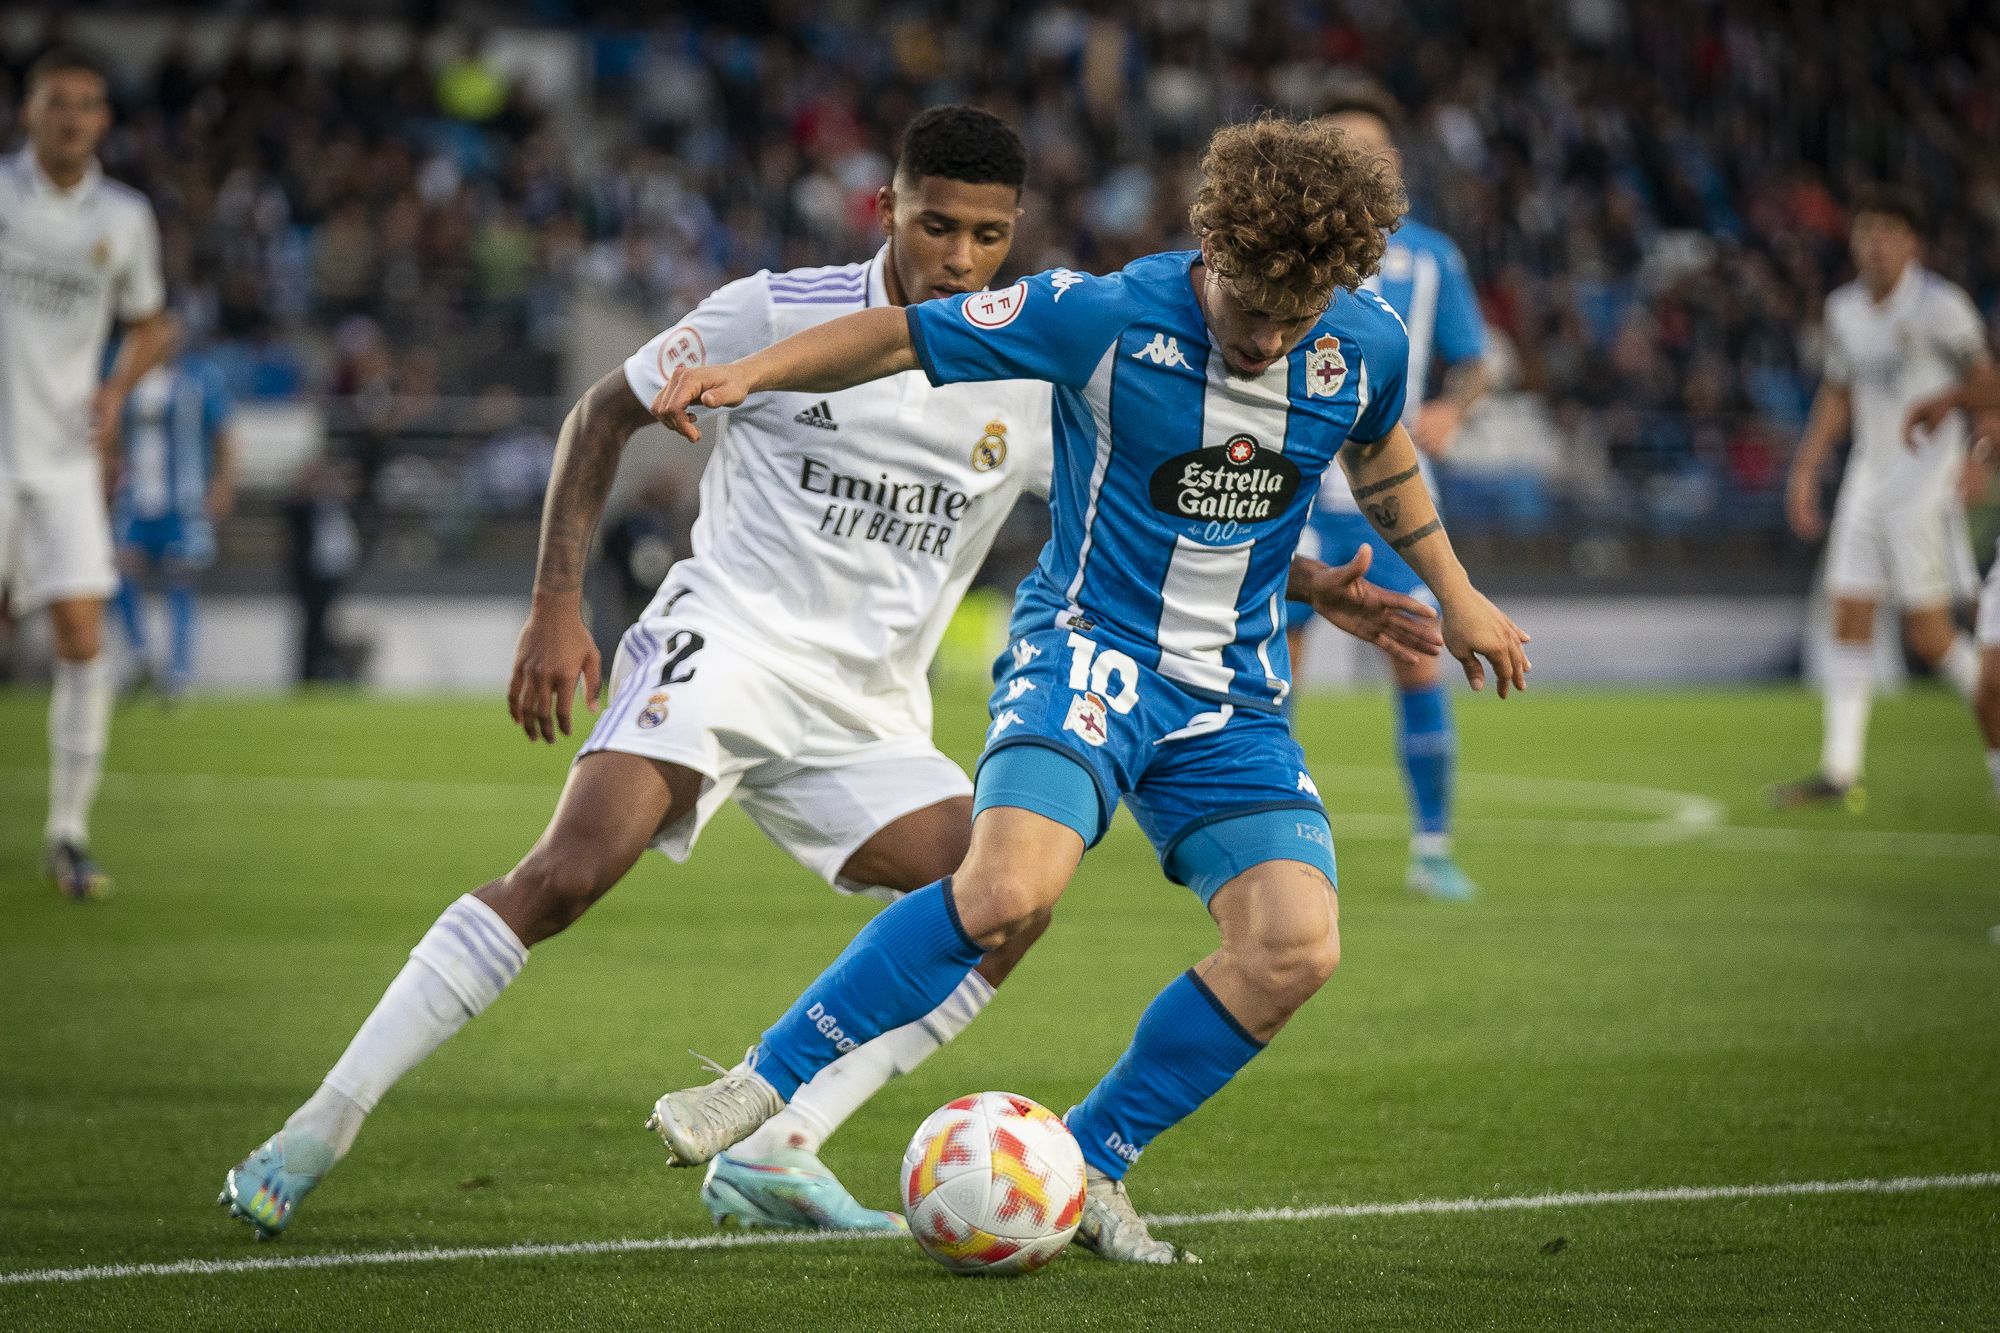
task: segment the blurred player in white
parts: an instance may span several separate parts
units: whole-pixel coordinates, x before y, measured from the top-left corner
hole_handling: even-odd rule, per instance
[[[36,60],[25,79],[26,148],[0,163],[0,589],[17,613],[49,608],[56,656],[48,727],[51,778],[45,837],[49,872],[66,894],[79,899],[102,894],[109,882],[89,856],[89,821],[106,748],[114,683],[103,648],[103,603],[117,586],[106,501],[115,470],[119,419],[130,388],[160,358],[167,336],[157,225],[151,207],[140,193],[104,177],[94,155],[112,120],[107,78],[88,57],[58,49]],[[108,375],[101,375],[107,339],[114,321],[127,326],[120,352]]]
[[[1920,402],[1911,409],[1906,428],[1906,442],[1913,451],[1926,448],[1930,437],[1956,412],[1964,412],[1974,419],[1974,456],[1968,461],[1964,489],[1968,500],[1985,491],[2000,470],[2000,368],[1990,363],[1978,367],[1962,385]],[[1979,602],[1975,629],[1980,651],[1979,681],[1972,701],[1986,747],[1986,759],[1996,802],[2000,802],[2000,539],[1996,539],[1994,562],[1988,572]]]
[[[617,652],[608,704],[577,759],[548,828],[512,873],[454,902],[430,930],[317,1092],[275,1134],[228,1174],[221,1201],[266,1239],[286,1228],[299,1202],[348,1150],[368,1113],[397,1081],[505,990],[533,947],[571,924],[626,874],[649,845],[685,862],[705,822],[731,797],[778,846],[842,891],[912,892],[952,872],[969,849],[973,788],[961,769],[933,745],[927,668],[954,610],[1019,495],[1046,492],[1052,461],[1049,386],[1032,380],[936,388],[914,371],[841,391],[761,394],[727,414],[703,476],[694,555],[676,566]],[[600,662],[579,608],[588,550],[622,449],[676,368],[735,360],[849,312],[983,289],[1010,251],[1027,162],[1019,137],[999,119],[968,107],[939,107],[913,120],[878,211],[887,244],[867,263],[754,275],[725,286],[593,387],[565,421],[545,508],[531,615],[518,644],[509,709],[533,740],[568,734],[578,681],[595,706]],[[817,1159],[818,1146],[872,1094],[964,1029],[1047,921],[1043,917],[1022,941],[994,952],[927,1017],[843,1053],[758,1135],[716,1160],[702,1193],[718,1224],[900,1230],[901,1217],[862,1207]],[[1371,637],[1421,607],[1320,567],[1314,604],[1364,613],[1338,623]]]
[[[1828,539],[1823,578],[1833,606],[1833,641],[1824,669],[1823,749],[1819,772],[1803,780],[1777,785],[1767,794],[1779,809],[1834,802],[1860,809],[1866,731],[1871,703],[1876,609],[1885,598],[1899,607],[1909,647],[1969,700],[1978,670],[1978,650],[1953,624],[1953,605],[1971,597],[1977,579],[1957,485],[1966,454],[1965,430],[1957,420],[1944,422],[1913,449],[1905,445],[1903,423],[1914,403],[1954,387],[1989,359],[1982,320],[1966,293],[1920,264],[1920,213],[1913,199],[1890,187],[1874,187],[1855,203],[1851,243],[1858,278],[1835,291],[1826,302],[1824,376],[1788,479],[1787,508],[1792,529],[1804,540]],[[1822,520],[1819,494],[1822,473],[1836,441],[1851,430],[1852,444],[1830,527]]]

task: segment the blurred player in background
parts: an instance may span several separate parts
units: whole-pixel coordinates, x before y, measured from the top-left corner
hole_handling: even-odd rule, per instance
[[[45,836],[48,871],[65,894],[82,900],[105,892],[109,882],[89,853],[89,817],[101,774],[115,684],[103,646],[103,606],[118,584],[106,500],[117,467],[118,429],[126,398],[136,381],[159,360],[168,338],[157,223],[144,196],[103,176],[95,154],[112,121],[107,78],[91,59],[61,48],[41,56],[27,72],[22,113],[28,145],[0,166],[0,581],[17,613],[48,607],[56,650],[49,718],[50,794]],[[103,376],[105,345],[114,321],[127,326],[116,361]]]
[[[117,606],[140,682],[156,681],[168,701],[181,700],[192,681],[196,610],[196,580],[215,555],[214,526],[233,506],[235,443],[231,401],[220,368],[182,348],[180,331],[175,324],[164,363],[140,378],[128,399],[123,424],[123,460],[113,507],[120,571]],[[169,621],[169,648],[164,666],[156,665],[148,630],[144,580],[149,572],[163,580]]]
[[[1440,232],[1408,216],[1390,237],[1380,271],[1366,282],[1401,318],[1409,333],[1410,351],[1403,422],[1418,449],[1418,464],[1431,495],[1437,494],[1428,460],[1445,454],[1471,406],[1489,387],[1483,364],[1486,331],[1460,249]],[[1435,657],[1405,658],[1389,656],[1397,693],[1397,752],[1411,809],[1413,832],[1406,884],[1411,891],[1446,900],[1468,900],[1477,889],[1452,856],[1451,836],[1457,747],[1450,692]],[[1325,470],[1301,551],[1324,561],[1341,564],[1364,545],[1373,548],[1370,581],[1402,593],[1430,600],[1431,594],[1405,560],[1375,533],[1361,507],[1395,501],[1356,495],[1340,468]],[[1385,90],[1363,84],[1344,91],[1323,114],[1361,151],[1380,156],[1400,181],[1402,161],[1392,138],[1401,121],[1400,107]],[[1289,608],[1292,662],[1299,663],[1312,608],[1294,602]],[[1441,371],[1438,397],[1426,397],[1432,366]]]
[[[1477,684],[1490,660],[1503,696],[1525,682],[1524,635],[1472,585],[1435,516],[1401,420],[1407,339],[1397,315],[1360,283],[1375,269],[1404,204],[1394,174],[1326,124],[1269,119],[1223,128],[1210,141],[1190,222],[1202,249],[1150,255],[1105,278],[1058,269],[995,291],[898,310],[863,311],[734,363],[678,369],[655,411],[693,439],[692,408],[726,408],[764,391],[830,390],[919,369],[945,386],[1034,375],[1056,386],[1052,537],[1017,597],[1010,649],[1001,656],[978,776],[971,850],[956,872],[884,908],[736,1067],[711,1084],[660,1097],[651,1121],[677,1165],[699,1164],[760,1127],[846,1047],[921,1017],[993,951],[1010,949],[1052,909],[1124,800],[1171,879],[1190,888],[1218,925],[1221,946],[1153,999],[1119,1063],[1066,1118],[1088,1165],[1078,1241],[1109,1260],[1148,1263],[1192,1262],[1184,1249],[1151,1235],[1122,1182],[1149,1142],[1191,1114],[1247,1064],[1332,974],[1339,953],[1332,833],[1303,756],[1279,710],[1290,685],[1283,606],[1319,473],[1338,457],[1356,485],[1397,501],[1374,525],[1439,594],[1445,642]]]
[[[1973,418],[1975,437],[1965,476],[1964,494],[1969,501],[1984,493],[2000,470],[2000,368],[1989,362],[1975,368],[1962,385],[1916,404],[1911,410],[1906,425],[1906,443],[1915,452],[1929,447],[1930,438],[1954,413],[1962,411]],[[1996,539],[1994,562],[1988,572],[1978,606],[1975,629],[1980,651],[1980,665],[1973,706],[1986,746],[1986,758],[1996,801],[2000,801],[2000,539]]]
[[[1865,741],[1873,687],[1876,610],[1885,598],[1899,607],[1909,647],[1965,697],[1973,697],[1979,652],[1953,622],[1954,605],[1973,595],[1976,573],[1957,485],[1966,456],[1966,433],[1958,420],[1944,421],[1911,449],[1904,442],[1904,422],[1914,404],[1953,387],[1989,359],[1982,319],[1964,291],[1921,265],[1921,216],[1916,201],[1897,189],[1877,186],[1863,192],[1854,205],[1850,244],[1858,276],[1826,299],[1823,379],[1789,476],[1786,510],[1794,532],[1804,540],[1828,539],[1823,578],[1833,609],[1833,639],[1824,668],[1823,749],[1818,773],[1771,788],[1768,797],[1780,809],[1832,802],[1862,808]],[[1821,476],[1836,441],[1851,430],[1852,444],[1830,527],[1821,517]]]

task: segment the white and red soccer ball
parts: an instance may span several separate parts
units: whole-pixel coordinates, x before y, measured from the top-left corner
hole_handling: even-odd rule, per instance
[[[984,1092],[955,1099],[928,1117],[915,1133],[902,1161],[903,1201],[910,1232],[927,1254],[951,1271],[962,1274],[1011,1275],[1033,1271],[1054,1259],[1074,1236],[1084,1201],[1084,1164],[1078,1144],[1060,1118],[1031,1099],[1006,1092]]]

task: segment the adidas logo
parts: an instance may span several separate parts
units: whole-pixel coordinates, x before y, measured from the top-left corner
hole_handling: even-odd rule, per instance
[[[794,415],[795,423],[832,431],[838,431],[839,427],[831,412],[829,404],[825,399]]]
[[[1133,359],[1147,360],[1157,366],[1168,367],[1190,367],[1175,338],[1156,332],[1151,342],[1133,353]]]

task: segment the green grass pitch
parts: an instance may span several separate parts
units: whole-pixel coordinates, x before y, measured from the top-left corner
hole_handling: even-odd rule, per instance
[[[1076,1253],[1017,1283],[953,1280],[901,1241],[443,1260],[385,1265],[19,1282],[6,1275],[71,1267],[708,1235],[693,1174],[668,1170],[641,1122],[656,1094],[699,1079],[689,1046],[730,1061],[863,922],[871,906],[834,897],[726,811],[685,869],[654,856],[568,935],[537,950],[513,992],[393,1093],[281,1243],[259,1247],[212,1204],[223,1172],[309,1092],[442,905],[508,868],[544,822],[568,757],[511,735],[499,701],[204,701],[177,715],[133,707],[118,716],[96,841],[122,892],[105,905],[63,903],[38,877],[43,696],[0,699],[0,1327],[1043,1328],[1975,1327],[2000,1315],[2000,1188],[1990,1182],[1896,1193],[1727,1198],[1191,1224],[1172,1231],[1208,1261],[1199,1268],[1135,1272]],[[1302,728],[1341,846],[1344,963],[1330,986],[1231,1087],[1152,1149],[1130,1183],[1142,1210],[1166,1213],[2000,1172],[2000,830],[1968,717],[1941,691],[1921,690],[1877,707],[1869,812],[1772,816],[1758,805],[1760,784],[1802,772],[1817,749],[1817,701],[1801,692],[1463,694],[1465,862],[1486,892],[1463,907],[1416,902],[1402,892],[1402,808],[1381,697],[1309,699]],[[1148,997],[1212,946],[1212,928],[1190,895],[1163,882],[1135,828],[1123,820],[1083,869],[1046,938],[966,1037],[876,1099],[830,1146],[828,1160],[868,1202],[891,1205],[904,1138],[930,1109],[955,1094],[998,1086],[1065,1108],[1115,1059]],[[983,723],[977,690],[963,686],[939,698],[946,747],[969,760]]]

